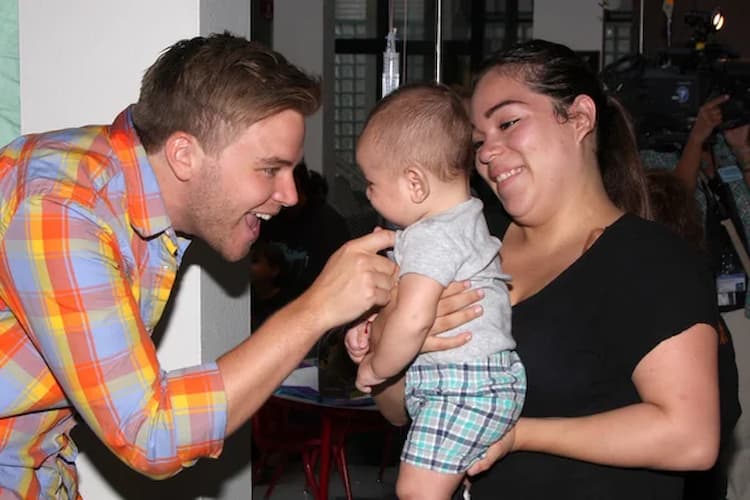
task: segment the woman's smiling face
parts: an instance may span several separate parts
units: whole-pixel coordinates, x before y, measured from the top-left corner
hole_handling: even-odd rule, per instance
[[[554,103],[549,97],[532,91],[527,85],[517,78],[495,70],[485,74],[478,82],[471,100],[471,116],[474,129],[473,141],[476,152],[476,164],[478,172],[493,189],[508,213],[516,220],[521,220],[533,210],[547,205],[559,195],[559,190],[570,180],[566,178],[566,162],[572,159],[570,147],[574,138],[570,125],[555,113]]]

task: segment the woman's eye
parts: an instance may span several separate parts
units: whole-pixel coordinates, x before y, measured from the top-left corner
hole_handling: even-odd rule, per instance
[[[519,121],[521,120],[517,118],[518,119],[515,119],[503,122],[498,127],[502,130],[506,130],[511,127]]]
[[[263,173],[267,176],[269,177],[273,177],[277,174],[278,170],[277,168],[265,168],[267,169],[263,169]]]
[[[472,147],[475,152],[479,150],[482,146],[484,142],[485,141],[478,140],[472,142]]]

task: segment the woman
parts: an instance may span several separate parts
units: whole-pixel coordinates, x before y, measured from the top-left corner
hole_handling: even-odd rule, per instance
[[[621,108],[606,97],[598,79],[569,48],[537,39],[493,56],[478,74],[471,103],[477,170],[498,196],[511,220],[501,229],[503,266],[512,277],[513,333],[528,375],[528,394],[522,416],[514,430],[490,449],[486,458],[472,466],[471,498],[542,499],[681,499],[684,471],[709,468],[716,459],[719,436],[716,312],[711,275],[704,261],[685,243],[665,228],[638,217],[648,215],[645,184],[632,134]],[[378,399],[385,415],[396,423],[406,419],[398,382],[383,389]]]

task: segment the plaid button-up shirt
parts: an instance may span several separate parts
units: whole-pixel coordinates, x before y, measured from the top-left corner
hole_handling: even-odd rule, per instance
[[[169,372],[161,371],[150,335],[163,311],[188,241],[177,236],[165,211],[157,180],[132,124],[129,110],[123,111],[111,126],[93,126],[20,137],[0,151],[0,497],[12,491],[24,498],[74,498],[78,497],[74,462],[77,450],[68,433],[80,416],[121,460],[152,477],[169,476],[203,456],[218,456],[222,450],[226,421],[226,395],[216,363]]]

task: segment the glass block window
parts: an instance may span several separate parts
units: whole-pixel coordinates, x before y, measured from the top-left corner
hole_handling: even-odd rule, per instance
[[[372,8],[366,0],[337,0],[335,4],[335,37],[347,39],[363,39],[374,35],[376,23],[368,15],[368,11]]]
[[[509,44],[530,39],[533,35],[533,0],[517,1],[517,12],[510,9],[511,0],[485,0],[484,53],[486,55],[498,50]],[[508,40],[508,29],[515,31],[515,39]]]
[[[370,231],[374,213],[364,194],[365,183],[356,164],[355,152],[356,142],[368,113],[380,97],[381,73],[380,63],[386,34],[391,23],[397,30],[397,49],[401,56],[401,83],[432,80],[435,76],[435,46],[437,2],[430,0],[345,0],[331,0],[335,2],[334,14],[335,37],[332,140],[335,153],[335,165],[326,166],[325,174],[330,186],[329,200],[346,218],[354,235]],[[533,0],[454,0],[443,3],[442,28],[442,82],[451,85],[468,85],[472,71],[489,51],[499,49],[511,41],[530,39],[532,35]],[[394,20],[388,18],[388,9],[392,6]],[[406,39],[406,50],[402,45]]]
[[[376,93],[376,80],[367,76],[374,76],[376,61],[375,56],[364,54],[335,54],[334,112],[334,147],[337,158],[337,165],[342,166],[346,170],[345,175],[350,182],[356,183],[361,188],[362,180],[357,171],[354,156],[355,151],[356,139],[361,131],[367,114],[374,103],[374,97]]]
[[[603,0],[604,26],[603,57],[602,61],[605,66],[616,61],[624,56],[632,54],[637,51],[636,41],[637,36],[636,27],[634,23],[634,17],[633,2],[630,0],[619,0],[617,3],[610,0]]]
[[[620,58],[633,52],[632,25],[632,21],[610,21],[605,23],[604,32],[604,64],[605,66],[619,59]]]
[[[533,38],[533,25],[531,21],[519,21],[517,29],[517,41],[521,42],[529,40]]]
[[[430,35],[426,37],[425,22],[425,4],[424,0],[409,0],[406,2],[398,0],[394,2],[394,25],[397,29],[399,34],[399,38],[403,39],[404,18],[406,17],[406,32],[407,44],[409,40],[422,40],[426,38],[431,38],[432,26],[428,26]],[[406,7],[406,12],[403,8]]]
[[[492,22],[485,25],[485,50],[487,54],[491,53],[502,48],[505,40],[505,23]],[[522,22],[518,21],[516,32],[516,41],[520,42],[531,39],[533,35],[533,26],[531,22]]]
[[[485,26],[485,39],[484,46],[486,55],[487,54],[494,52],[502,48],[505,40],[505,24],[497,22],[488,22]]]

